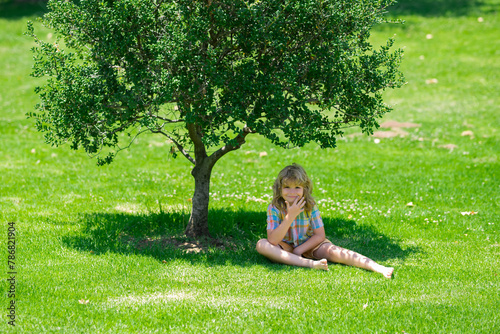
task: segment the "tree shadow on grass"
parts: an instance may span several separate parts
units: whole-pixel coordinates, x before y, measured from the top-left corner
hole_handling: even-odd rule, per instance
[[[65,245],[72,248],[97,255],[110,252],[128,255],[137,255],[150,256],[160,261],[167,262],[181,259],[196,263],[205,263],[209,265],[223,265],[228,262],[243,266],[251,265],[258,262],[260,255],[254,250],[256,241],[261,237],[255,233],[262,228],[254,223],[265,221],[266,213],[244,212],[238,212],[226,210],[209,210],[209,221],[216,222],[210,230],[213,237],[199,240],[191,240],[185,236],[184,231],[189,219],[189,212],[167,212],[143,214],[117,213],[96,213],[83,215],[80,220],[81,230],[63,237],[62,240]]]
[[[343,248],[357,252],[372,259],[377,262],[393,259],[398,259],[403,260],[410,255],[416,253],[421,253],[421,251],[417,246],[412,246],[403,248],[399,239],[395,238],[391,238],[379,232],[371,226],[358,225],[355,221],[342,218],[328,218],[323,218],[328,239],[334,244]]]
[[[119,254],[149,256],[166,263],[180,259],[194,263],[203,263],[209,266],[232,264],[241,266],[266,265],[273,269],[279,270],[287,267],[274,264],[256,252],[255,245],[259,239],[265,237],[266,212],[234,211],[218,209],[209,211],[209,221],[214,222],[211,227],[211,233],[214,238],[199,240],[190,240],[183,233],[189,218],[189,212],[179,212],[140,214],[118,213],[102,213],[86,214],[81,217],[82,230],[63,236],[62,241],[68,247],[98,255],[110,252]],[[328,237],[334,244],[360,253],[377,261],[382,261],[395,258],[403,260],[412,253],[421,252],[417,247],[402,248],[397,240],[383,235],[371,227],[357,225],[355,221],[328,217],[324,219]]]

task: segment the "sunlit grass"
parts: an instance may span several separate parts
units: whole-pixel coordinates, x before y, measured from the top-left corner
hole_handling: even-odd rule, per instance
[[[35,131],[33,120],[24,117],[38,101],[32,90],[39,83],[28,76],[31,67],[30,40],[23,36],[26,18],[0,18],[0,60],[4,70],[0,74],[0,183],[0,215],[5,233],[8,221],[17,223],[17,331],[24,332],[104,333],[163,332],[373,332],[442,333],[494,332],[499,326],[499,269],[498,205],[500,201],[499,164],[500,87],[499,40],[500,26],[496,12],[473,15],[453,17],[433,17],[405,16],[406,24],[377,28],[373,35],[374,44],[396,33],[397,46],[405,48],[404,70],[408,83],[404,88],[386,93],[386,100],[395,109],[380,121],[414,122],[418,127],[378,130],[399,131],[397,137],[366,137],[353,128],[346,137],[339,139],[337,149],[322,150],[311,144],[302,149],[282,150],[258,136],[249,136],[246,145],[222,159],[212,171],[210,229],[217,242],[204,241],[194,244],[183,236],[189,213],[194,183],[190,174],[191,164],[181,156],[175,159],[169,154],[170,145],[164,138],[150,135],[140,136],[131,148],[120,153],[113,165],[100,167],[83,152],[73,152],[66,146],[55,148],[44,144],[42,134]],[[338,245],[352,249],[396,268],[393,281],[363,270],[332,264],[328,273],[273,264],[256,253],[253,244],[265,234],[265,211],[270,199],[272,182],[281,168],[295,161],[304,166],[314,181],[314,194],[322,212],[328,237]],[[3,305],[7,307],[7,286],[2,284]],[[0,325],[3,332],[11,329],[5,319]]]

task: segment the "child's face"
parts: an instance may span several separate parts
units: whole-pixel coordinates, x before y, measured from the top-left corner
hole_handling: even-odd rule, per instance
[[[299,198],[303,197],[304,189],[302,186],[298,184],[294,181],[289,181],[285,183],[284,183],[282,188],[281,195],[285,201],[286,201],[290,204],[291,204],[298,198]]]

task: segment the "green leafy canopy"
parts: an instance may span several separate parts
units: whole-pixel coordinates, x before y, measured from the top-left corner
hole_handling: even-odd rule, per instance
[[[74,149],[82,147],[91,155],[97,155],[104,147],[119,148],[119,133],[126,132],[136,135],[146,131],[162,134],[170,139],[181,153],[195,163],[188,147],[197,141],[206,148],[226,145],[231,150],[239,147],[247,133],[259,133],[281,147],[300,146],[314,141],[322,147],[335,147],[335,137],[343,134],[343,128],[356,125],[369,134],[378,126],[376,120],[391,109],[382,102],[381,92],[388,88],[400,87],[404,80],[399,70],[402,50],[391,51],[392,39],[376,51],[369,42],[370,28],[384,21],[383,10],[393,1],[296,1],[180,0],[176,1],[146,0],[86,0],[79,1],[53,0],[48,3],[50,11],[42,20],[44,25],[54,30],[58,39],[56,43],[44,42],[37,37],[31,23],[28,32],[37,42],[33,75],[37,77],[48,76],[47,84],[37,89],[41,102],[34,113],[39,130],[44,131],[48,142],[55,146],[68,141]],[[111,162],[114,152],[98,162]]]

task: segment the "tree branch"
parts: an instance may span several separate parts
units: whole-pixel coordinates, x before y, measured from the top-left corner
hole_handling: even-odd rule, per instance
[[[246,142],[245,139],[248,134],[253,132],[249,127],[245,127],[241,130],[243,131],[237,135],[232,141],[236,141],[235,145],[228,143],[224,146],[213,153],[210,157],[210,163],[213,165],[221,158],[226,154],[230,152],[238,149]]]
[[[195,165],[196,163],[195,159],[190,156],[189,154],[180,143],[167,133],[164,132],[160,130],[151,130],[151,132],[155,133],[159,133],[165,136],[171,140],[176,146],[179,151],[192,163]]]
[[[178,119],[174,120],[168,119],[164,117],[157,115],[150,115],[153,117],[161,120],[166,122],[167,123],[176,123],[185,122],[185,120],[183,119]]]
[[[204,144],[202,140],[202,134],[200,128],[200,126],[194,123],[187,123],[186,125],[188,132],[190,138],[194,145],[195,151],[195,160],[200,163],[207,157],[206,149]]]

